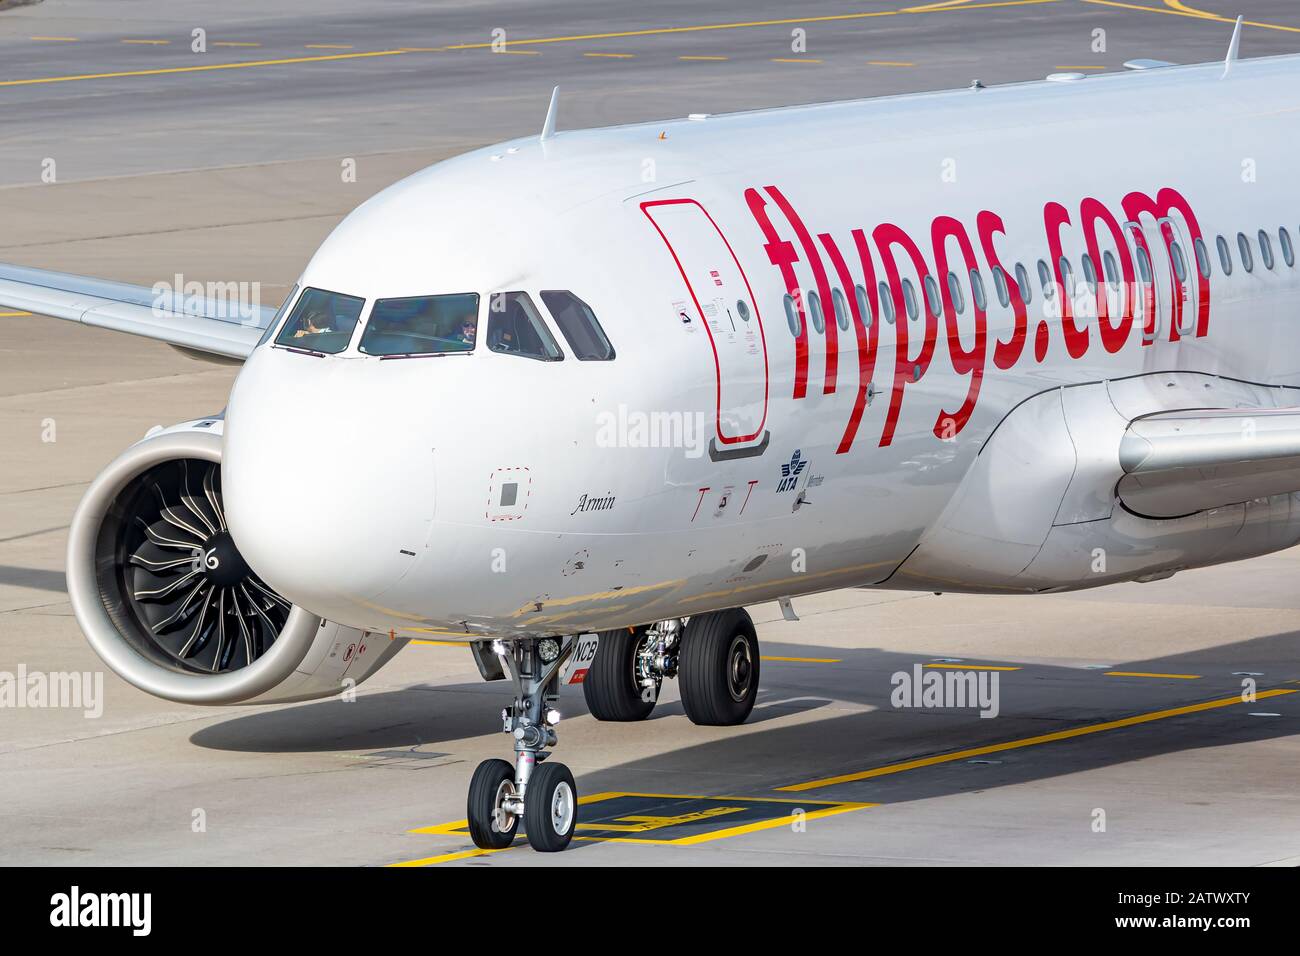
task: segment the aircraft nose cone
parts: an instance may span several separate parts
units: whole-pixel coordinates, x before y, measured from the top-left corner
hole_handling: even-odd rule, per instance
[[[337,622],[363,627],[373,620],[373,601],[399,581],[426,547],[434,504],[433,450],[415,393],[400,375],[375,375],[377,363],[321,358],[260,350],[251,357],[232,390],[225,428],[222,475],[230,532],[244,559],[269,585],[295,604]]]

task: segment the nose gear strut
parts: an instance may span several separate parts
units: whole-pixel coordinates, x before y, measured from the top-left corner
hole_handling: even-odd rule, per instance
[[[554,725],[561,718],[554,705],[558,698],[559,672],[576,647],[575,637],[495,641],[492,647],[510,673],[515,693],[513,704],[502,710],[503,730],[513,735],[516,758],[513,770],[505,760],[487,760],[480,764],[472,778],[467,803],[469,827],[474,844],[485,849],[503,849],[513,841],[521,819],[531,847],[548,853],[564,849],[572,838],[576,822],[577,792],[572,774],[562,763],[543,763],[551,754],[546,750],[558,743]]]

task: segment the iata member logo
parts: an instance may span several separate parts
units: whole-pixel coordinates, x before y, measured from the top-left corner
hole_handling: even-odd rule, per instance
[[[801,450],[796,449],[789,462],[781,465],[782,480],[777,485],[776,492],[779,493],[791,490],[796,486],[800,475],[808,464],[808,459],[801,459]]]

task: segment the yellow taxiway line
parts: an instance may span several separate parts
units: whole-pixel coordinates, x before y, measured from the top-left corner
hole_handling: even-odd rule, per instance
[[[1040,735],[892,764],[861,771],[824,778],[777,788],[781,792],[802,792],[848,782],[853,782],[976,757],[1123,728],[1168,718],[1226,707],[1249,702],[1238,696],[1203,702]],[[1274,689],[1254,694],[1255,701],[1298,692],[1290,689]]]
[[[1165,0],[1166,6],[1158,7],[1122,2],[1118,0],[1081,0],[1083,2],[1125,9],[1180,16],[1223,23],[1235,23],[1235,18],[1197,10],[1180,3],[1175,4],[1169,0]],[[1300,27],[1257,21],[1245,20],[1244,25],[1258,28],[1300,33]]]
[[[285,58],[277,59],[163,68],[9,80],[0,80],[0,87],[20,86],[102,79],[204,72],[304,63],[401,55],[405,50],[378,51]]]
[[[1105,672],[1104,676],[1130,677],[1164,679],[1180,679],[1184,680],[1201,679],[1203,675],[1142,672],[1122,671],[1117,670]]]

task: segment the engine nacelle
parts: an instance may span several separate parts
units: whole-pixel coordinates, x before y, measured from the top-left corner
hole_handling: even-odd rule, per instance
[[[136,687],[161,698],[191,704],[277,703],[326,697],[361,683],[395,655],[407,641],[336,625],[290,603],[267,586],[243,560],[226,526],[221,490],[222,419],[215,416],[156,431],[129,448],[97,476],[80,503],[71,525],[67,562],[67,583],[74,614],[93,649],[114,672]]]

